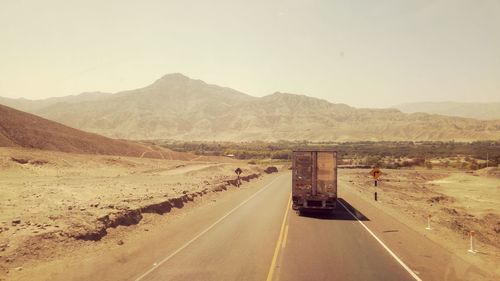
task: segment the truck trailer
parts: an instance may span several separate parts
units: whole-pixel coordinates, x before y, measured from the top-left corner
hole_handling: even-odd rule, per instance
[[[333,150],[322,149],[318,150],[305,149],[303,150],[294,150],[292,157],[292,193],[293,209],[301,212],[309,210],[322,210],[332,212],[336,208],[337,194],[337,152]]]

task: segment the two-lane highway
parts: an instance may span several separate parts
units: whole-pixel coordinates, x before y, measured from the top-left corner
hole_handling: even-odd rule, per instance
[[[280,176],[229,210],[207,227],[192,237],[185,237],[185,242],[172,251],[168,252],[150,267],[137,274],[134,280],[282,280],[415,280],[411,272],[404,268],[369,232],[347,210],[340,206],[336,215],[332,217],[314,217],[298,216],[290,207],[291,174],[287,173]],[[342,202],[349,209],[348,202]]]

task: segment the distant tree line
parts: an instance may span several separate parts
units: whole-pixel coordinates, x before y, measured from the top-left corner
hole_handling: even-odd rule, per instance
[[[339,143],[333,142],[284,141],[268,142],[259,141],[245,142],[206,142],[194,141],[188,142],[163,140],[154,142],[171,150],[194,153],[198,155],[213,155],[217,156],[232,155],[238,159],[291,159],[291,154],[294,149],[303,148],[332,148],[338,150],[339,158],[343,160],[343,164],[355,164],[396,168],[414,166],[424,166],[431,169],[433,165],[431,159],[444,159],[441,164],[449,167],[474,169],[481,168],[486,165],[485,161],[488,159],[488,166],[497,166],[500,162],[500,141],[478,141],[469,143],[452,141],[448,142],[433,141],[417,142],[393,142],[389,141],[377,142],[364,141],[360,142],[343,142]],[[445,159],[462,155],[463,160],[451,161]]]

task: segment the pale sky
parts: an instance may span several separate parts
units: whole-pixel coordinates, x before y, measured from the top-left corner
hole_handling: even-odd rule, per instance
[[[230,87],[254,96],[263,96],[277,91],[302,94],[359,107],[386,107],[405,102],[430,101],[500,102],[500,0],[410,0],[240,1],[236,0],[164,1],[46,0],[42,1],[0,0],[0,96],[35,99],[76,94],[87,91],[117,92],[147,86],[165,74],[176,72],[213,84]]]

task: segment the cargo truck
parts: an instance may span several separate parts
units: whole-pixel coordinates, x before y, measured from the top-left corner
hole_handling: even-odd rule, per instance
[[[333,150],[322,149],[322,150],[305,150],[294,150],[292,154],[292,193],[293,209],[297,210],[301,213],[308,210],[323,210],[331,213],[336,208],[337,194],[337,152]]]

